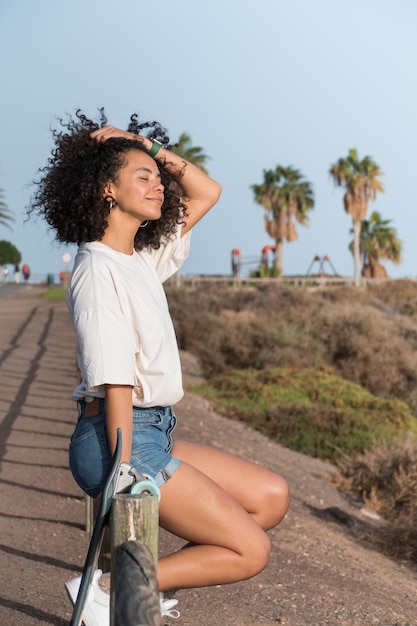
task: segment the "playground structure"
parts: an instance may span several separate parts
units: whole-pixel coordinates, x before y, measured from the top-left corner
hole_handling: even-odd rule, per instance
[[[315,255],[307,271],[306,276],[309,276],[313,267],[315,263],[319,263],[319,269],[318,274],[321,275],[326,274],[325,269],[325,263],[329,264],[330,267],[333,273],[333,275],[337,276],[337,273],[328,255],[321,257],[319,255]]]
[[[241,270],[242,266],[249,266],[255,269],[260,275],[266,275],[270,269],[274,268],[275,264],[275,254],[276,248],[275,244],[264,245],[261,251],[261,257],[242,257],[241,250],[237,248],[232,249],[231,254],[231,260],[232,274],[234,278],[241,278]]]
[[[276,244],[269,244],[264,246],[261,251],[261,257],[243,257],[240,248],[233,248],[231,252],[231,260],[232,276],[237,279],[241,278],[241,272],[242,266],[250,266],[257,269],[254,271],[260,276],[272,276],[272,272],[275,267],[275,262]],[[305,276],[310,276],[315,264],[318,264],[318,271],[315,275],[327,275],[330,273],[326,271],[326,264],[329,266],[334,276],[338,276],[337,272],[328,255],[315,255],[307,270]]]
[[[241,253],[240,249],[234,248],[231,252],[231,260],[232,274],[234,278],[239,278],[240,276],[240,270],[242,262],[241,259]]]
[[[268,244],[270,245],[266,245],[262,248],[261,257],[261,266],[266,268],[273,267],[275,264],[275,259],[276,245],[274,244]],[[269,262],[269,261],[271,260],[271,266]]]

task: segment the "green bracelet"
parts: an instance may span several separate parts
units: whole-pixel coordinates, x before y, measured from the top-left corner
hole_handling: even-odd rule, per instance
[[[152,139],[152,146],[148,153],[150,156],[154,158],[162,147],[162,144],[158,141],[154,139]]]

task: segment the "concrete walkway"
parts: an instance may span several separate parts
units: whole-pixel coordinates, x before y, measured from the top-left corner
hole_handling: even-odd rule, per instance
[[[22,288],[0,298],[0,569],[0,624],[10,626],[68,625],[71,609],[63,588],[64,581],[78,574],[85,552],[87,540],[84,530],[84,499],[68,470],[67,453],[68,442],[76,417],[75,405],[70,398],[71,390],[75,385],[77,374],[74,358],[74,332],[64,302],[48,302],[40,297],[45,288],[23,285]]]

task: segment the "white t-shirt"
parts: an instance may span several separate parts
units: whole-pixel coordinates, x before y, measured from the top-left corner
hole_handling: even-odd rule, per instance
[[[132,385],[132,405],[141,407],[168,406],[179,401],[183,394],[181,370],[177,342],[162,283],[176,272],[188,256],[190,239],[190,232],[181,237],[179,228],[177,237],[156,250],[151,248],[128,255],[118,252],[100,242],[91,242],[80,245],[75,261],[67,296],[67,303],[77,334],[77,363],[82,375],[82,381],[74,391],[73,399],[104,397],[104,384]]]

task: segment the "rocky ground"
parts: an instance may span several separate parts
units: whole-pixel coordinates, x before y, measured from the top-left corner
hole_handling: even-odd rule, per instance
[[[88,543],[85,527],[85,500],[71,477],[67,463],[67,445],[76,417],[70,394],[77,377],[74,359],[74,336],[64,303],[49,303],[40,299],[41,288],[26,286],[18,291],[0,298],[0,521],[0,624],[10,626],[67,625],[71,614],[71,608],[63,587],[64,582],[80,572]],[[177,623],[183,626],[270,626],[278,624],[289,626],[361,625],[417,626],[416,596],[417,586],[416,570],[383,555],[359,539],[359,530],[375,523],[330,486],[328,480],[334,468],[330,465],[281,447],[240,423],[228,420],[212,412],[206,401],[187,391],[177,408],[180,425],[176,436],[197,440],[246,457],[282,474],[290,484],[292,500],[288,516],[272,534],[273,552],[270,566],[254,579],[238,584],[207,589],[181,591],[177,594],[181,616]],[[190,355],[182,354],[185,381],[195,380],[198,373],[197,365]],[[161,552],[179,545],[171,536],[161,532]]]

